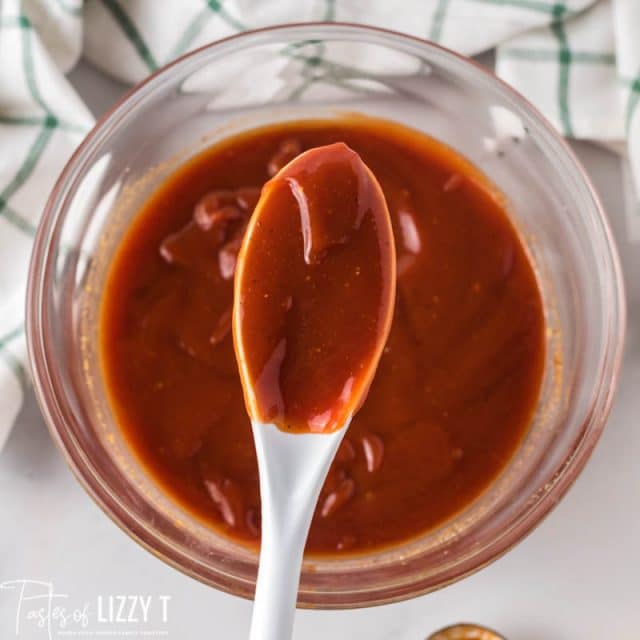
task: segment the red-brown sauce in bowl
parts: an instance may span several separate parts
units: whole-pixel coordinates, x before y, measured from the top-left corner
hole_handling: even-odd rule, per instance
[[[544,320],[541,296],[530,260],[508,216],[505,201],[479,171],[453,150],[415,131],[385,121],[352,117],[338,120],[293,122],[254,130],[224,140],[190,160],[163,183],[133,222],[113,259],[102,304],[100,335],[103,370],[112,406],[125,437],[154,479],[183,507],[238,541],[258,544],[260,528],[257,464],[232,342],[231,319],[235,262],[245,229],[263,184],[299,152],[341,141],[357,152],[381,184],[391,216],[397,255],[397,293],[393,324],[367,399],[353,421],[322,490],[306,549],[318,553],[360,552],[403,542],[441,524],[461,510],[487,488],[509,461],[530,424],[537,402],[544,366]]]

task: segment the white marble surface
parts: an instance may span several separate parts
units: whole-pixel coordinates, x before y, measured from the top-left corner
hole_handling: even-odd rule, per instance
[[[507,555],[479,573],[437,593],[390,606],[343,612],[298,612],[295,637],[303,639],[419,640],[440,626],[464,620],[488,624],[503,632],[510,640],[637,640],[640,636],[640,332],[640,246],[626,242],[618,157],[593,145],[582,143],[573,145],[600,192],[610,216],[621,253],[629,301],[629,327],[622,378],[610,421],[589,464],[565,499],[535,532]],[[159,631],[172,640],[218,639],[233,640],[246,638],[252,604],[206,587],[159,562],[120,531],[91,501],[72,476],[48,434],[31,394],[0,460],[0,582],[28,579],[52,582],[56,591],[70,596],[57,601],[69,610],[88,604],[88,637],[120,637],[127,632]],[[72,81],[97,115],[125,90],[83,64],[72,75]],[[121,594],[152,595],[148,624],[99,620],[98,597],[103,596],[102,618],[108,617],[108,597]],[[0,594],[0,640],[15,637],[17,590],[1,589]],[[49,638],[48,630],[27,619],[28,611],[47,601],[23,601],[19,638]],[[162,620],[159,597],[168,594],[167,621]],[[51,638],[61,637],[56,623],[52,623]],[[80,628],[70,621],[66,631]]]

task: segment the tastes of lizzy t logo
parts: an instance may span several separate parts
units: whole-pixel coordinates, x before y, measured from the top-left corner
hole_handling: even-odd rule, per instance
[[[15,637],[52,640],[67,637],[85,637],[118,638],[125,636],[131,638],[168,637],[167,625],[171,595],[120,594],[116,595],[98,595],[93,600],[73,601],[68,594],[56,591],[52,582],[30,579],[20,579],[0,582],[0,598],[13,600],[15,608],[4,606],[0,607],[3,616],[9,615],[10,619],[0,619],[0,637],[4,639]]]

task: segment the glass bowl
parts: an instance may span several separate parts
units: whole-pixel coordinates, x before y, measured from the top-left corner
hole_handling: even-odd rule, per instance
[[[547,326],[547,351],[543,384],[537,413],[516,455],[495,482],[476,501],[445,524],[405,544],[366,555],[332,559],[308,558],[304,565],[299,594],[299,606],[337,608],[372,605],[411,597],[444,586],[491,562],[530,532],[562,497],[584,465],[603,428],[617,382],[624,332],[624,296],[618,259],[606,218],[590,183],[566,144],[523,98],[478,65],[431,43],[389,31],[343,24],[310,24],[284,26],[246,33],[206,46],[165,67],[133,90],[98,122],[68,163],[50,196],[35,242],[28,286],[27,327],[35,390],[51,432],[80,482],[105,512],[135,540],[168,563],[213,586],[247,598],[253,595],[257,554],[221,536],[186,513],[157,488],[123,440],[108,403],[98,361],[98,308],[110,258],[129,222],[155,187],[184,160],[221,138],[244,129],[281,120],[335,117],[348,111],[391,119],[425,132],[455,148],[483,170],[508,198],[512,217],[535,266],[543,296]]]

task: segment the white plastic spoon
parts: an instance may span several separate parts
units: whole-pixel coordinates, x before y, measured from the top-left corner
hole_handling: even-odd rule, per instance
[[[291,637],[303,553],[308,532],[318,497],[330,466],[348,425],[330,434],[287,434],[271,424],[251,422],[258,460],[262,509],[262,530],[260,562],[255,594],[250,636],[250,640],[285,640]]]
[[[291,637],[303,551],[317,500],[331,463],[354,413],[363,404],[391,326],[395,296],[395,252],[389,215],[380,185],[358,156],[343,144],[309,150],[284,167],[264,188],[245,235],[236,267],[233,319],[234,343],[257,453],[262,509],[262,533],[260,559],[250,636],[250,640],[286,640]],[[288,432],[287,394],[295,393],[296,381],[291,381],[288,343],[280,334],[286,330],[292,343],[307,339],[305,318],[316,313],[322,318],[337,318],[335,331],[342,355],[349,360],[350,373],[339,385],[331,409],[313,416],[307,425],[296,425],[296,432]],[[327,379],[322,373],[325,362],[335,364],[336,342],[325,355],[314,355],[306,382],[324,393],[321,399],[327,403]],[[350,323],[358,315],[354,300],[366,300],[367,285],[377,308],[362,320],[362,336],[375,330],[375,338],[360,345]],[[329,287],[316,300],[314,278],[324,278],[340,265],[346,265],[345,281]],[[288,277],[294,282],[295,296],[287,296]],[[363,256],[349,255],[350,251],[362,251],[363,247],[372,250]],[[288,230],[282,223],[285,207],[289,210]],[[358,244],[367,232],[376,241]],[[330,299],[331,309],[321,305]]]

